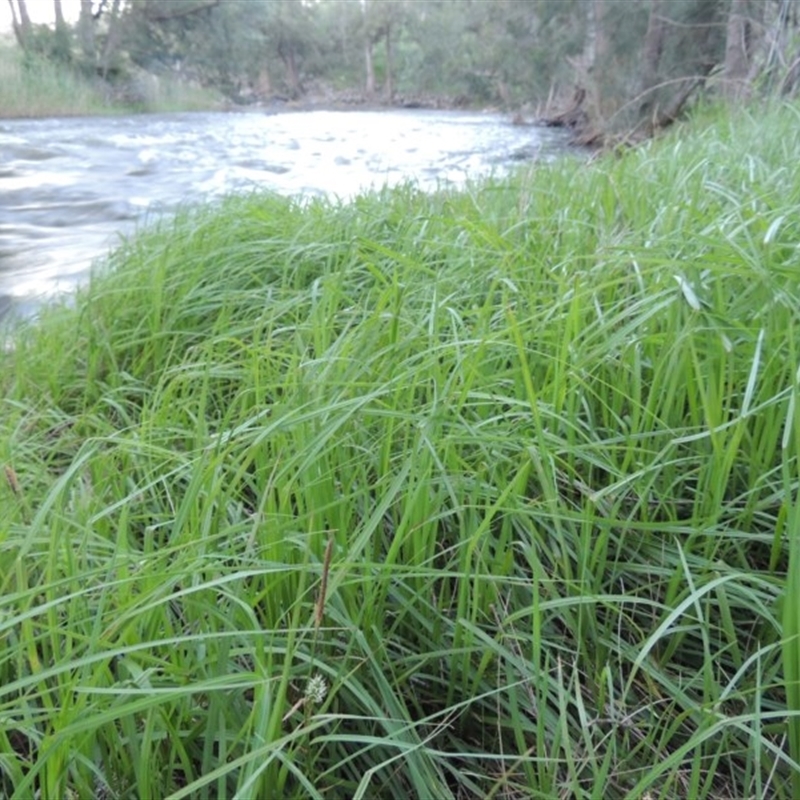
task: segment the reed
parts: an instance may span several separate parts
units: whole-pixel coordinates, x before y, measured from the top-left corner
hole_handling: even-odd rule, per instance
[[[152,75],[128,80],[128,91],[98,79],[92,80],[74,69],[31,54],[23,56],[15,46],[0,42],[0,118],[32,118],[58,116],[82,116],[139,112],[163,112],[211,110],[220,108],[222,104],[218,95],[210,90],[165,76],[159,79]]]
[[[586,164],[568,159],[455,192],[426,195],[408,187],[366,195],[348,204],[253,195],[190,211],[139,234],[113,256],[71,308],[50,308],[35,322],[18,322],[0,368],[0,458],[8,479],[0,487],[0,792],[6,796],[225,797],[645,798],[795,797],[798,773],[797,582],[786,578],[790,559],[797,565],[798,424],[796,411],[800,184],[796,105],[731,116],[719,112],[632,152]]]
[[[35,56],[23,58],[16,47],[0,44],[0,118],[88,115],[101,113],[107,106],[100,88],[71,70]]]

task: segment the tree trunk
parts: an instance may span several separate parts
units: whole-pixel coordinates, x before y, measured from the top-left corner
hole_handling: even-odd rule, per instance
[[[63,14],[62,5],[62,0],[54,0],[55,30],[50,44],[48,58],[53,61],[69,65],[72,61],[72,37],[70,28],[66,22]]]
[[[605,25],[606,7],[606,0],[591,0],[588,9],[589,17],[587,35],[588,39],[585,52],[587,93],[590,117],[593,124],[603,121],[601,79],[602,73],[606,66],[606,62],[609,51],[609,42]]]
[[[595,44],[594,61],[595,65],[604,66],[610,51],[609,39],[606,22],[607,0],[593,0],[594,23],[595,29],[594,34]]]
[[[27,9],[26,0],[17,0],[19,12],[20,22],[23,28],[28,32],[29,32],[32,26],[31,20]],[[13,8],[13,1],[12,6]]]
[[[66,23],[63,14],[62,4],[61,0],[54,0],[54,4],[55,26],[57,31],[66,28]]]
[[[282,53],[279,53],[284,63],[286,71],[286,77],[291,99],[297,99],[302,93],[302,87],[300,82],[295,53],[293,49],[289,48]]]
[[[78,27],[78,36],[82,51],[88,65],[94,67],[96,53],[95,48],[94,25],[92,10],[92,0],[81,0]]]
[[[373,97],[376,89],[376,83],[372,48],[373,44],[368,36],[365,41],[365,53],[366,75],[365,93],[369,97]]]
[[[392,103],[394,96],[393,73],[393,55],[391,29],[390,23],[386,28],[385,38],[386,54],[386,78],[385,87],[386,99],[389,104]]]
[[[651,116],[655,108],[655,99],[653,90],[657,86],[660,63],[664,45],[665,32],[664,19],[661,12],[663,0],[650,0],[650,6],[647,31],[646,32],[642,50],[641,64],[642,70],[639,90],[641,98],[639,110],[640,115],[644,117]]]
[[[723,74],[724,81],[723,90],[726,97],[731,100],[736,100],[744,98],[748,91],[747,79],[749,68],[747,41],[749,23],[747,19],[747,0],[732,0],[726,28],[726,37],[725,60]]]
[[[267,66],[262,66],[256,80],[256,92],[259,98],[265,99],[272,95],[272,82]]]
[[[27,47],[28,42],[32,27],[26,4],[26,0],[17,0],[17,6],[15,7],[14,0],[8,0],[11,9],[12,17],[12,26],[15,37],[19,45],[24,49]]]
[[[108,33],[101,60],[101,73],[104,80],[107,79],[111,65],[120,45],[122,36],[121,37],[120,10],[121,0],[114,0],[111,11],[111,16],[108,25]]]
[[[686,80],[682,90],[672,98],[670,103],[653,118],[652,125],[653,130],[667,127],[677,120],[679,114],[693,92],[703,83],[703,77],[695,77]]]

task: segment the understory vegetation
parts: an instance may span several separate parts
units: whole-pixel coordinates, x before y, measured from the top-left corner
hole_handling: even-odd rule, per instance
[[[142,71],[134,76],[119,90],[101,81],[34,54],[26,54],[0,41],[0,118],[94,115],[120,112],[157,112],[205,110],[221,107],[220,98],[214,92],[169,76],[157,77]]]
[[[214,108],[213,95],[223,95],[229,104],[282,106],[286,102],[350,107],[382,105],[416,108],[493,108],[513,112],[519,122],[530,116],[572,129],[578,142],[600,146],[645,138],[673,123],[700,97],[739,103],[768,96],[794,98],[800,85],[800,0],[427,0],[224,0],[81,0],[78,20],[65,19],[61,0],[36,0],[38,14],[50,7],[52,24],[34,24],[27,0],[8,0],[14,39],[21,53],[103,88],[110,104],[148,110],[153,84],[163,83],[192,94]]]
[[[25,59],[16,49],[0,43],[0,109],[3,117],[35,117],[47,115],[74,114],[90,115],[106,110],[102,94],[87,81],[73,72],[62,69],[41,59]]]
[[[712,113],[665,138],[619,156],[534,166],[512,178],[428,196],[409,187],[367,195],[347,204],[295,201],[257,194],[190,211],[143,232],[116,252],[74,303],[13,327],[0,369],[0,549],[0,794],[7,796],[145,798],[791,798],[800,791],[800,537],[798,532],[800,191],[797,105],[729,116]]]

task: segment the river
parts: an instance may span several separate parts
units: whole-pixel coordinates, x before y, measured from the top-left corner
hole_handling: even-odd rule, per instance
[[[288,195],[328,195],[346,199],[368,188],[412,180],[425,190],[444,185],[462,185],[467,179],[502,173],[524,161],[554,158],[568,147],[564,131],[511,124],[507,118],[492,113],[415,111],[316,111],[281,113],[208,113],[30,120],[0,120],[0,316],[12,310],[23,315],[32,315],[43,301],[87,281],[92,263],[144,222],[187,203],[212,200],[230,192],[261,188]]]

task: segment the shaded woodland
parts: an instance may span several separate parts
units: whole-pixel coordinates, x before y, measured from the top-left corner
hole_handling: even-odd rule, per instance
[[[55,27],[32,25],[25,0],[7,0],[13,12],[15,39],[29,56],[57,61],[107,84],[123,98],[134,102],[144,76],[178,75],[187,81],[218,90],[233,104],[279,101],[304,101],[448,107],[485,106],[514,110],[578,128],[588,140],[612,131],[651,130],[671,122],[691,98],[704,90],[738,102],[760,92],[793,94],[800,80],[800,0],[454,0],[81,0],[81,16],[74,26],[65,21],[60,0],[54,0]]]

